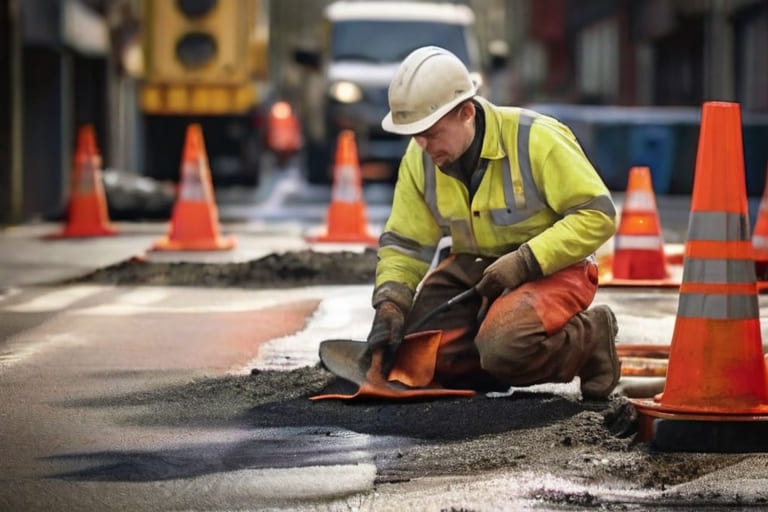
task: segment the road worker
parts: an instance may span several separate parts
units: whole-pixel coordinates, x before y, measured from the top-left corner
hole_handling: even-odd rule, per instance
[[[615,388],[621,372],[614,341],[619,327],[609,306],[591,306],[598,284],[594,252],[616,232],[616,211],[610,193],[569,128],[553,118],[522,108],[496,106],[480,95],[463,62],[444,48],[430,46],[416,49],[403,60],[388,88],[389,112],[381,123],[384,131],[412,136],[400,164],[390,215],[381,234],[372,303],[375,311],[364,358],[383,360],[382,372],[388,375],[403,337],[420,318],[457,294],[473,287],[478,293],[444,311],[418,327],[418,331],[441,330],[442,336],[434,361],[434,381],[444,387],[489,390],[551,382],[570,382],[578,375],[582,394],[587,399],[606,399]],[[445,237],[451,237],[451,253],[436,266],[430,266],[438,243]]]

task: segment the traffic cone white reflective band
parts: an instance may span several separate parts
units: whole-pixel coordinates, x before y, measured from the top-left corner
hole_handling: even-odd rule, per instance
[[[685,277],[697,283],[730,283],[734,284],[747,283],[754,283],[755,279],[755,272],[753,259],[717,259],[687,258],[685,265]]]
[[[759,312],[754,261],[751,257],[734,257],[738,255],[752,255],[752,249],[748,234],[748,220],[744,214],[725,212],[692,212],[689,227],[683,278],[680,290],[678,316],[692,318],[733,319],[759,319]]]
[[[690,217],[688,235],[688,240],[707,241],[737,241],[741,240],[745,241],[749,240],[749,235],[748,220],[746,216],[738,213],[720,212],[692,212]]]
[[[82,195],[87,195],[94,192],[95,183],[97,170],[92,158],[83,162],[81,168],[81,173],[76,192]]]
[[[656,212],[656,205],[654,195],[648,191],[641,190],[639,191],[635,191],[629,194],[625,198],[623,209],[626,211],[631,211],[635,212],[644,211]]]
[[[334,186],[332,192],[332,199],[335,201],[351,203],[358,203],[361,199],[358,193],[357,180],[357,170],[353,165],[340,164],[336,172]]]
[[[752,239],[753,246],[757,249],[768,249],[768,236],[759,235],[755,235]]]
[[[615,250],[624,249],[656,250],[663,246],[662,238],[656,235],[616,235],[615,240]]]
[[[678,316],[686,318],[705,318],[723,320],[759,319],[759,310],[755,284],[752,294],[736,295],[714,295],[710,293],[702,294],[694,294],[688,293],[679,295]]]
[[[206,199],[205,190],[203,185],[200,171],[200,167],[197,163],[185,162],[182,167],[182,181],[180,191],[180,199],[184,200],[199,201],[205,201]]]

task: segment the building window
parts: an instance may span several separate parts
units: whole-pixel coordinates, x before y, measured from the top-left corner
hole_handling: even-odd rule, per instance
[[[581,101],[587,103],[615,103],[618,97],[619,71],[619,32],[617,20],[613,19],[605,19],[586,27],[578,36],[577,41],[576,61],[578,84]]]
[[[768,46],[768,9],[763,9],[759,15],[744,20],[741,45],[739,58],[741,71],[739,96],[745,110],[760,111],[768,111],[768,66],[765,65],[766,61],[765,50]]]

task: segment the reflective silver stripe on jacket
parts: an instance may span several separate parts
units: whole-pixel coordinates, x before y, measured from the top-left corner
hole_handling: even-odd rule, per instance
[[[508,157],[502,160],[503,172],[502,170],[505,204],[505,208],[489,210],[494,223],[498,225],[510,225],[522,222],[547,206],[534,182],[529,150],[530,129],[535,117],[521,112],[518,128],[517,144],[518,150],[517,156],[522,182],[516,188]],[[436,170],[433,162],[427,153],[422,150],[422,155],[425,177],[425,200],[430,210],[441,227],[447,227],[451,224],[440,214],[437,204],[436,181]]]
[[[379,243],[379,249],[388,248],[394,249],[403,254],[425,262],[430,263],[437,249],[437,245],[433,246],[423,246],[411,239],[404,237],[392,232],[385,232],[380,236]]]
[[[422,161],[425,179],[425,190],[424,194],[426,203],[438,225],[446,236],[450,234],[450,223],[444,218],[440,212],[437,204],[436,179],[437,170],[431,158],[426,151],[422,151]]]
[[[503,179],[505,203],[506,207],[501,209],[495,209],[490,211],[493,222],[498,225],[511,225],[524,221],[547,206],[534,181],[529,149],[530,129],[536,117],[526,113],[521,113],[518,122],[517,145],[517,160],[522,182],[515,184],[508,158],[504,158],[502,163],[503,169]]]
[[[678,316],[686,317],[722,319],[759,319],[759,306],[756,292],[748,294],[681,293],[679,299]],[[739,259],[727,258],[703,258],[695,256],[685,258],[683,283],[726,284],[756,284],[755,264],[750,253]],[[693,241],[735,242],[749,240],[746,215],[726,212],[691,212],[688,240]]]
[[[612,218],[615,218],[616,214],[615,206],[610,197],[602,195],[594,198],[584,203],[568,209],[563,212],[563,217],[579,210],[595,210],[603,213]]]

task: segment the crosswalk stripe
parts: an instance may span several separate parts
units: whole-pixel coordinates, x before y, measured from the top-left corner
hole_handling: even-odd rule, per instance
[[[5,311],[29,313],[36,312],[47,312],[60,310],[65,308],[104,289],[102,286],[90,285],[82,285],[53,290],[28,301],[24,303],[13,305],[3,308]]]

